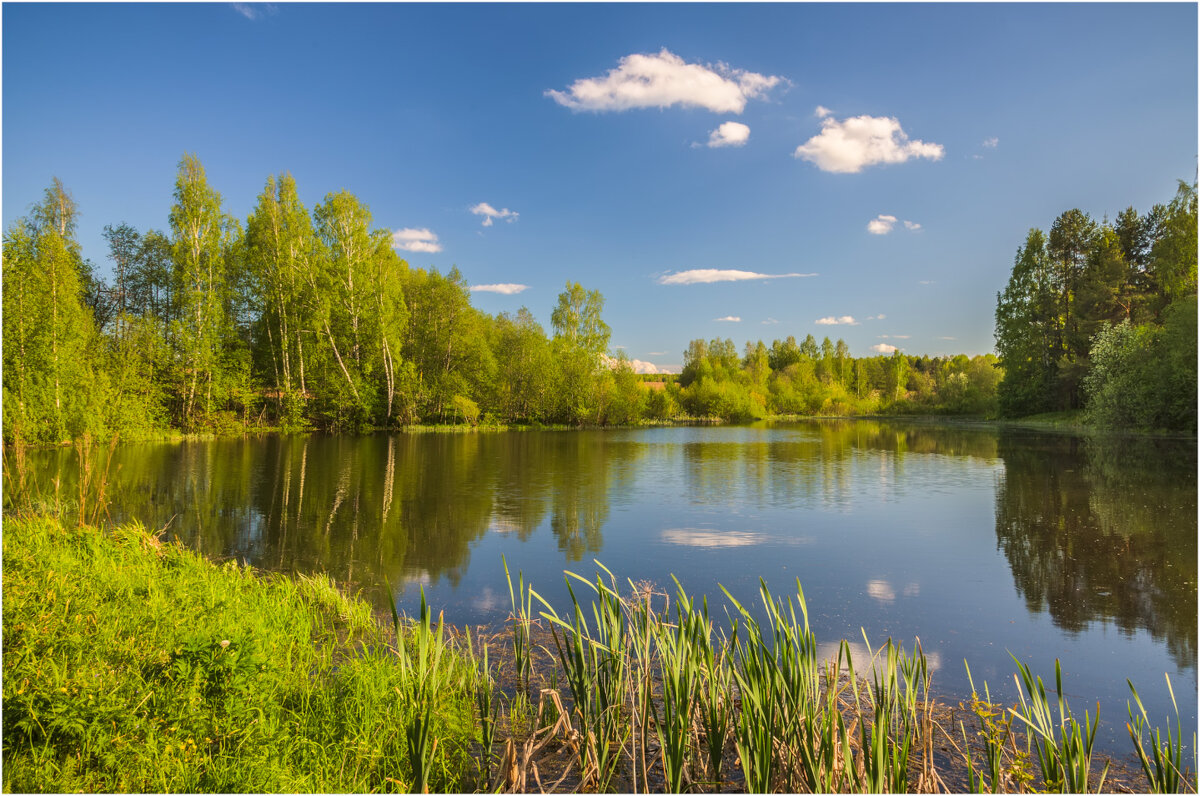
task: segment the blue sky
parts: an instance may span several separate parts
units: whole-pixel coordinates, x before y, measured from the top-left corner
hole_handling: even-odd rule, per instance
[[[991,352],[994,304],[1027,231],[1076,206],[1098,217],[1169,200],[1179,179],[1195,180],[1197,165],[1197,6],[1193,4],[600,4],[362,4],[4,4],[3,9],[3,223],[7,229],[58,175],[78,202],[84,254],[106,272],[105,223],[166,230],[176,165],[184,151],[197,153],[230,212],[244,220],[269,174],[291,171],[308,208],[344,187],[370,206],[377,226],[394,230],[412,267],[459,268],[474,286],[519,285],[520,293],[474,291],[474,304],[489,313],[529,308],[546,327],[558,293],[568,279],[603,292],[613,342],[636,360],[677,368],[690,338],[731,337],[736,343],[806,335],[845,339],[857,356],[894,344],[910,354]]]

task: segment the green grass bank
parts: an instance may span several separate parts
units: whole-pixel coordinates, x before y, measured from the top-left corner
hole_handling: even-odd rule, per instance
[[[375,620],[367,603],[342,596],[327,578],[263,575],[230,562],[219,566],[134,526],[105,531],[90,527],[68,527],[53,518],[6,518],[3,528],[3,787],[5,792],[364,792],[409,790],[412,780],[405,729],[412,717],[411,680],[397,663],[394,632]],[[470,696],[461,687],[442,688],[431,734],[441,740],[429,782],[430,788],[457,791],[470,764],[466,745],[474,729]],[[448,660],[447,669],[464,684],[472,678],[460,661]]]

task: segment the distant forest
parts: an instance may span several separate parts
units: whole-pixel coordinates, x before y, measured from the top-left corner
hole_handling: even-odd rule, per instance
[[[264,427],[353,431],[421,424],[501,424],[618,425],[684,419],[746,420],[776,415],[845,415],[871,413],[1027,413],[1088,405],[1099,423],[1185,427],[1180,385],[1191,387],[1190,428],[1195,429],[1196,202],[1194,189],[1183,186],[1175,200],[1143,217],[1126,210],[1114,226],[1093,223],[1077,210],[1062,216],[1047,242],[1032,230],[997,310],[997,357],[850,356],[844,340],[748,342],[740,353],[731,340],[691,341],[680,376],[652,380],[636,373],[623,353],[611,358],[603,295],[568,281],[552,312],[550,336],[527,309],[492,316],[471,306],[469,285],[457,270],[413,269],[394,252],[390,231],[373,227],[369,209],[346,190],[330,194],[310,211],[301,204],[292,176],[270,177],[245,223],[226,213],[198,158],[186,154],[179,165],[167,231],[139,231],[123,223],[104,227],[112,266],[112,283],[98,278],[75,238],[78,207],[56,178],[39,203],[5,232],[3,244],[3,435],[9,442],[58,443],[82,436],[146,439],[168,432],[229,433]],[[1125,408],[1126,370],[1144,356],[1154,357],[1154,379],[1136,377],[1136,388],[1160,397],[1152,413]],[[1069,245],[1059,229],[1074,220]]]

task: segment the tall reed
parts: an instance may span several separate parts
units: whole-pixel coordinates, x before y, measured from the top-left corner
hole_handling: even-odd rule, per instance
[[[1180,722],[1178,708],[1169,676],[1164,675],[1175,714],[1175,727],[1173,732],[1169,719],[1166,728],[1166,739],[1164,743],[1161,730],[1156,728],[1148,734],[1150,722],[1145,708],[1132,681],[1126,680],[1139,711],[1135,717],[1132,704],[1127,703],[1130,720],[1126,727],[1135,748],[1135,752],[1149,781],[1153,793],[1179,793],[1185,786],[1195,793],[1200,785],[1195,779],[1190,781],[1184,769],[1182,740],[1183,730]],[[1197,737],[1193,732],[1192,742],[1193,754],[1197,754]],[[1145,745],[1149,739],[1150,755],[1146,754]],[[1193,760],[1193,771],[1200,769]]]
[[[393,619],[397,630],[397,649],[401,671],[405,674],[410,709],[405,728],[409,762],[413,777],[412,788],[417,793],[427,793],[439,740],[431,733],[434,722],[434,709],[447,682],[446,671],[441,664],[445,648],[443,619],[440,615],[435,630],[422,586],[419,614],[410,631],[411,642],[405,640],[401,632],[402,628],[392,600]],[[413,647],[411,653],[408,648],[410,643]]]
[[[533,591],[525,583],[522,572],[518,572],[518,590],[514,592],[512,580],[507,564],[506,557],[502,556],[503,563],[510,595],[511,611],[509,619],[511,626],[513,654],[517,675],[528,698],[532,668],[532,643],[531,636]]]
[[[1042,679],[1033,675],[1028,666],[1014,658],[1020,674],[1013,679],[1017,682],[1021,708],[1011,712],[1026,725],[1028,739],[1036,753],[1045,787],[1050,791],[1070,793],[1086,793],[1092,784],[1090,777],[1091,760],[1097,727],[1086,712],[1082,726],[1071,714],[1062,686],[1061,666],[1059,660],[1055,660],[1055,682],[1058,699],[1058,720],[1054,718]],[[1096,792],[1102,789],[1110,765],[1106,762],[1095,788]]]

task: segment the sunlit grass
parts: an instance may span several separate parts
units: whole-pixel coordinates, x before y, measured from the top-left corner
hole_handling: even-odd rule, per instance
[[[68,528],[50,519],[9,519],[4,522],[3,784],[6,791],[360,792],[409,789],[415,776],[407,757],[404,729],[414,715],[410,674],[399,664],[393,636],[374,620],[367,604],[342,596],[324,576],[297,579],[261,575],[231,562],[217,566],[134,525],[105,533],[90,527]],[[472,728],[469,692],[443,688],[430,734],[461,741],[442,744],[432,787],[455,789],[468,763],[465,751]]]

